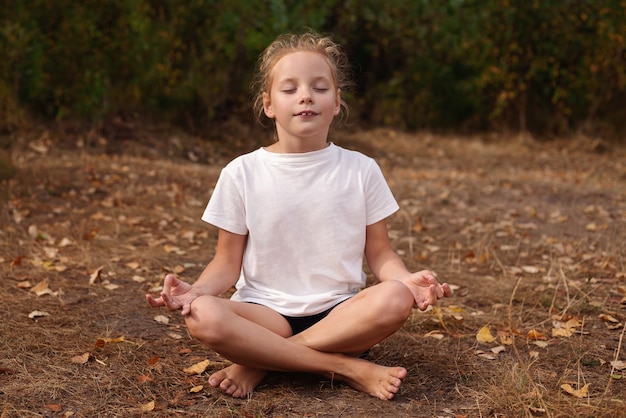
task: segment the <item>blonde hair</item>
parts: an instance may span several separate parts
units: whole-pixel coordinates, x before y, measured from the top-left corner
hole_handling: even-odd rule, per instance
[[[258,120],[262,122],[265,115],[263,105],[263,94],[270,92],[272,81],[272,70],[279,60],[290,53],[302,51],[316,52],[322,55],[328,62],[335,87],[341,89],[342,93],[348,90],[351,84],[349,76],[349,64],[346,56],[337,44],[328,36],[324,36],[310,31],[300,34],[285,34],[280,36],[269,45],[258,58],[257,69],[252,88],[254,94],[253,105],[253,110]],[[349,112],[348,106],[341,95],[341,110],[346,119]]]

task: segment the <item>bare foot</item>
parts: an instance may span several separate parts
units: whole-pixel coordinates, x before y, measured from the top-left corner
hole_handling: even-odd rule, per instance
[[[266,376],[267,372],[263,370],[249,368],[236,364],[234,364],[213,374],[209,378],[208,383],[213,387],[222,389],[227,394],[235,398],[243,398],[249,395],[262,380]]]
[[[352,368],[350,376],[334,376],[337,380],[341,380],[356,390],[360,391],[384,400],[390,400],[396,395],[400,388],[403,380],[407,375],[407,371],[402,367],[389,367],[381,366],[371,362],[363,360],[358,360],[358,366]]]

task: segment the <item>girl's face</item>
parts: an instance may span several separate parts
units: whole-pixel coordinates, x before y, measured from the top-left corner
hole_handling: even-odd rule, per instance
[[[330,125],[333,119],[340,111],[340,91],[335,85],[329,64],[321,54],[308,51],[300,51],[290,53],[281,58],[275,65],[272,72],[272,82],[268,93],[264,93],[264,110],[266,115],[275,120],[279,142],[290,142],[304,150],[313,148],[318,149],[325,146]]]

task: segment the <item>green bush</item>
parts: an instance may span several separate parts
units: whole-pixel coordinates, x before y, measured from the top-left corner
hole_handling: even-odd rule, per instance
[[[307,28],[335,35],[352,60],[357,89],[351,96],[354,116],[369,123],[411,129],[487,130],[497,128],[528,130],[541,134],[566,133],[581,129],[624,135],[626,92],[626,2],[615,0],[447,0],[435,2],[423,0],[313,0],[306,2],[287,0],[81,0],[0,0],[0,130],[11,130],[26,114],[51,120],[79,119],[96,123],[126,112],[145,114],[189,128],[204,129],[216,120],[244,114],[249,120],[249,85],[257,56],[277,34]]]

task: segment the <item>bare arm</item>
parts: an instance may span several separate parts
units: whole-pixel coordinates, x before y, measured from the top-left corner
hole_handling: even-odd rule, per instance
[[[198,279],[193,285],[199,294],[216,296],[224,292],[236,283],[239,277],[242,265],[244,251],[247,240],[247,235],[242,235],[236,234],[220,229],[218,233],[218,238],[215,255],[200,275]]]
[[[381,281],[396,280],[403,282],[411,292],[418,308],[423,310],[435,304],[439,298],[451,296],[452,292],[447,282],[440,285],[432,271],[424,270],[413,273],[409,271],[404,263],[393,249],[389,240],[386,221],[383,220],[367,227],[366,232],[366,239],[365,254],[368,265],[373,274]]]
[[[236,283],[240,273],[247,236],[235,234],[221,229],[219,231],[216,251],[214,257],[205,268],[196,282],[192,285],[180,280],[174,275],[167,275],[164,280],[163,289],[159,297],[155,298],[151,295],[146,295],[146,299],[149,305],[153,307],[165,306],[170,310],[182,309],[182,314],[186,315],[190,310],[191,302],[200,296],[205,295],[217,296],[227,290]]]
[[[389,240],[387,225],[385,219],[366,227],[366,243],[365,252],[366,260],[371,271],[380,281],[391,280],[402,280],[412,274],[406,267],[404,263],[393,249]]]

